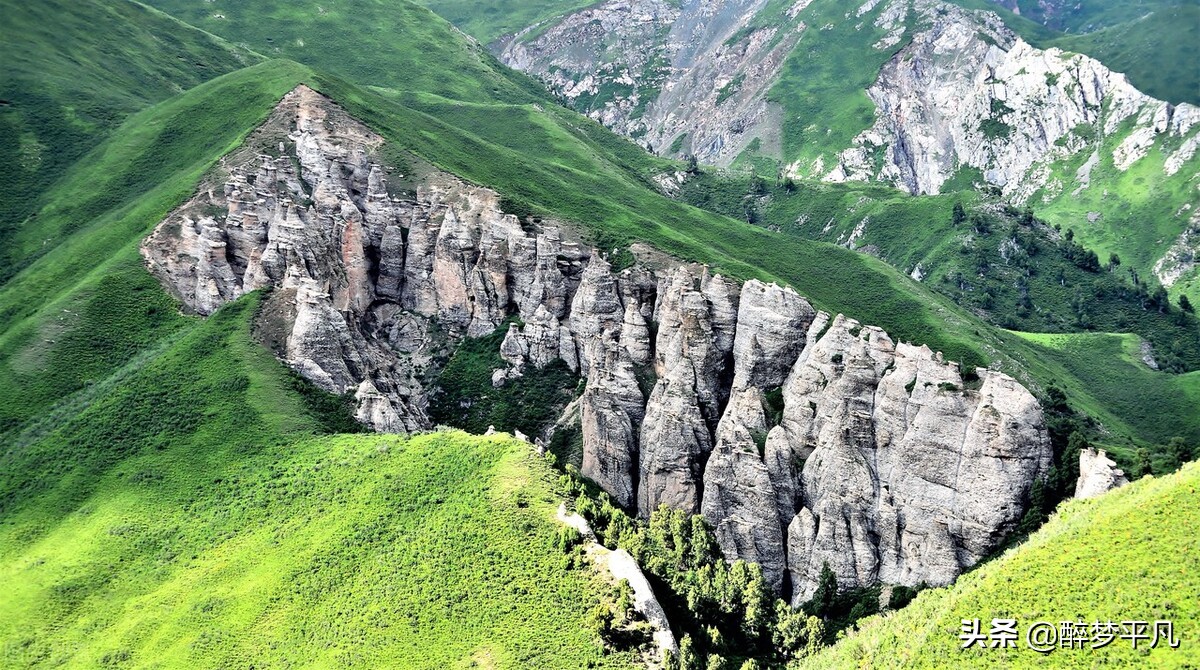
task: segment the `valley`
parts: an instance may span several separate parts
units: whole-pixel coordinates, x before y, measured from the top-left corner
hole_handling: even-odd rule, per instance
[[[1200,439],[1200,326],[1194,313],[1197,108],[1112,71],[1102,40],[1135,28],[1135,17],[962,2],[776,2],[361,2],[50,0],[35,7],[6,3],[0,130],[8,138],[0,216],[0,584],[0,665],[15,667],[660,667],[664,668],[923,667],[958,660],[984,668],[1034,665],[1033,651],[955,655],[958,619],[1008,614],[1173,618],[1186,644],[1148,657],[1165,668],[1193,664],[1195,543],[1187,532]],[[1132,483],[1091,500],[1069,500],[1094,447],[1116,461],[1096,481]],[[645,573],[633,590],[603,568],[612,560]],[[658,597],[665,631],[647,622],[646,590]],[[1092,564],[1096,584],[1072,583],[1068,570]],[[1088,56],[1045,51],[1073,39]],[[1139,660],[1117,651],[1103,660],[1132,668]],[[1044,570],[1020,590],[1002,586]]]

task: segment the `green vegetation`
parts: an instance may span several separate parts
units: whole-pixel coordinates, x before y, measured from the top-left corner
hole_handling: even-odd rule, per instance
[[[1097,439],[1131,469],[1137,446],[1148,442],[1157,449],[1178,435],[1193,443],[1200,442],[1200,413],[1194,411],[1200,401],[1200,372],[1173,375],[1154,372],[1141,361],[1140,340],[1137,336],[1102,333],[1056,335],[1015,333],[1010,336],[1013,354],[1027,364],[1035,374],[1058,380],[1073,406],[1103,423],[1107,433]],[[1037,354],[1036,358],[1025,356],[1029,350]],[[1130,440],[1131,434],[1141,439]]]
[[[1084,350],[1007,334],[878,260],[836,246],[745,224],[792,208],[760,179],[735,196],[713,188],[706,210],[659,196],[650,177],[679,165],[652,157],[585,118],[556,106],[528,79],[508,72],[433,14],[407,3],[194,3],[155,1],[213,32],[267,54],[297,58],[332,75],[286,60],[267,61],[217,77],[185,65],[211,46],[213,63],[254,57],[139,6],[113,4],[132,30],[147,20],[184,70],[161,70],[155,60],[113,60],[114,77],[137,66],[191,89],[127,116],[118,112],[94,128],[94,149],[55,179],[45,176],[30,215],[5,245],[0,305],[0,588],[0,643],[20,664],[220,666],[312,662],[343,666],[622,666],[633,659],[623,651],[604,656],[592,637],[596,621],[578,602],[613,601],[600,619],[607,636],[631,623],[619,589],[614,596],[557,550],[569,544],[550,518],[557,496],[546,464],[512,441],[443,433],[412,438],[320,436],[351,429],[347,399],[326,395],[288,373],[250,333],[259,295],[252,295],[204,320],[183,315],[141,266],[136,244],[300,82],[321,90],[384,136],[388,160],[429,164],[498,190],[520,213],[564,219],[627,263],[629,242],[642,241],[739,278],[755,277],[793,285],[820,307],[885,327],[895,338],[924,343],[969,366],[993,363],[1067,390],[1072,403],[1101,420],[1135,461],[1145,441],[1162,438],[1147,467],[1164,470],[1195,437],[1196,376],[1154,374],[1126,356],[1109,367],[1088,367]],[[756,567],[720,561],[709,529],[676,513],[639,527],[602,499],[587,513],[610,545],[626,545],[656,574],[685,637],[677,663],[690,669],[704,657],[787,659],[809,653],[822,633],[868,612],[869,594],[838,594],[820,611],[829,621],[789,612],[765,596]],[[576,388],[565,371],[554,367],[495,390],[490,382],[498,339],[467,342],[448,362],[435,415],[479,431],[491,423],[535,433]],[[106,54],[66,57],[92,26],[65,22],[51,66],[32,74],[31,91],[46,80],[106,82]],[[870,206],[896,240],[921,228],[913,221],[953,221],[950,198],[920,200],[923,210],[895,208],[882,196]],[[131,112],[166,95],[161,91],[111,105]],[[551,450],[572,454],[578,437],[562,430]],[[837,208],[849,190],[804,206]],[[128,53],[151,49],[132,34]]]
[[[1130,667],[1186,668],[1200,662],[1200,647],[1187,643],[1200,623],[1200,602],[1192,596],[1200,587],[1200,543],[1192,532],[1200,518],[1196,495],[1200,482],[1200,464],[1192,463],[1176,474],[1141,481],[1097,499],[1068,502],[1027,542],[962,577],[951,587],[922,592],[904,611],[861,621],[858,630],[828,649],[800,663],[801,668],[860,667],[883,668],[1014,668],[1054,666],[1063,668]],[[1023,633],[1033,622],[1102,621],[1171,620],[1182,643],[1176,650],[1162,644],[1150,651],[1144,641],[1135,652],[1127,640],[1117,639],[1102,649],[1055,649],[1046,657],[1025,647]],[[1017,649],[961,649],[962,620],[979,619],[986,628],[993,618],[1017,618],[1022,636]]]
[[[500,356],[500,348],[508,329],[502,325],[492,335],[464,340],[455,350],[436,382],[438,390],[430,402],[429,417],[435,424],[452,426],[480,435],[491,426],[503,431],[519,430],[531,438],[538,436],[561,415],[563,409],[573,398],[581,380],[561,361],[556,361],[541,370],[526,365],[520,378],[507,380],[501,387],[494,386],[492,380],[493,371],[510,367]]]
[[[682,200],[794,236],[852,246],[872,254],[908,274],[919,268],[923,284],[994,324],[1013,330],[1068,333],[1103,331],[1130,332],[1136,350],[1141,339],[1150,342],[1159,368],[1176,372],[1200,369],[1200,327],[1192,314],[1170,303],[1161,289],[1119,264],[1101,263],[1097,255],[1031,214],[1000,205],[986,193],[912,197],[882,186],[799,183],[779,178],[773,182],[743,174],[706,170],[692,176],[683,186]],[[1157,453],[1173,435],[1200,440],[1200,427],[1190,410],[1194,375],[1170,375],[1150,370],[1137,355],[1096,356],[1096,350],[1071,355],[1030,344],[1030,340],[1003,335],[996,348],[1012,358],[1044,387],[1059,386],[1067,391],[1072,405],[1104,424],[1094,439],[1113,444],[1115,452],[1132,460],[1136,444],[1147,444]],[[1155,402],[1175,411],[1151,412]]]
[[[872,45],[885,36],[885,31],[873,25],[885,2],[856,19],[846,19],[846,13],[854,10],[839,2],[812,2],[796,18],[810,26],[784,63],[780,77],[767,98],[783,107],[783,162],[788,163],[799,161],[801,171],[808,177],[812,163],[823,156],[827,166],[840,149],[850,146],[854,137],[871,126],[874,120],[875,104],[865,95],[885,62],[908,43],[908,34],[891,50],[876,50]]]
[[[529,78],[499,65],[484,47],[456,31],[429,10],[406,0],[379,2],[367,0],[313,0],[245,2],[226,0],[199,3],[188,0],[152,0],[150,4],[197,27],[271,57],[291,59],[360,84],[423,91],[458,100],[500,101],[514,103],[550,99],[541,86]]]
[[[740,667],[743,662],[766,663],[772,668],[814,653],[826,638],[825,625],[819,617],[794,609],[771,595],[758,565],[742,561],[726,562],[704,517],[661,506],[646,523],[629,517],[591,483],[581,478],[572,466],[560,480],[569,493],[576,495],[574,506],[596,532],[601,542],[612,549],[626,549],[646,572],[680,642],[679,652],[667,658],[665,667],[674,670],[701,670],[714,667]]]
[[[1047,18],[1038,2],[1021,2],[1021,17],[1016,16],[994,5],[989,8],[999,12],[1010,26],[1032,44],[1041,48],[1057,47],[1069,51],[1086,54],[1099,60],[1112,70],[1126,74],[1133,85],[1151,96],[1176,103],[1200,104],[1200,74],[1193,65],[1200,56],[1200,5],[1193,0],[1142,0],[1138,2],[1118,3],[1084,2],[1061,7],[1055,16]]]
[[[1123,172],[1116,168],[1112,154],[1125,136],[1119,132],[1107,138],[1099,151],[1100,159],[1090,173],[1092,186],[1076,193],[1070,190],[1060,193],[1037,193],[1031,202],[1046,204],[1038,206],[1038,215],[1065,231],[1071,230],[1080,242],[1103,258],[1117,253],[1125,267],[1137,270],[1145,279],[1151,276],[1153,266],[1188,226],[1188,210],[1180,208],[1182,203],[1190,202],[1194,192],[1187,167],[1170,177],[1164,175],[1164,166],[1171,146],[1156,148]],[[1052,167],[1052,178],[1069,185],[1075,183],[1075,174],[1088,158],[1082,155]],[[1200,298],[1200,286],[1192,276],[1190,282],[1172,287],[1172,295],[1188,294],[1193,301]],[[1089,132],[1085,127],[1076,132]]]
[[[376,436],[306,439],[301,436],[316,427],[287,390],[287,375],[266,350],[245,340],[253,300],[224,309],[40,442],[5,457],[2,480],[4,520],[0,527],[0,642],[15,665],[215,667],[252,663],[436,668],[474,663],[487,667],[630,667],[628,654],[604,654],[592,643],[580,602],[598,601],[603,591],[590,569],[563,569],[556,542],[554,471],[525,444],[504,436],[477,439],[462,433],[440,433],[411,438]]]
[[[0,282],[8,279],[46,238],[12,240],[24,220],[42,204],[41,196],[76,161],[133,112],[208,80],[262,59],[142,5],[130,2],[44,0],[37,2],[4,2],[0,34],[0,150],[0,254]]]
[[[484,44],[488,44],[539,23],[565,15],[593,4],[594,0],[486,0],[418,0],[423,4]]]

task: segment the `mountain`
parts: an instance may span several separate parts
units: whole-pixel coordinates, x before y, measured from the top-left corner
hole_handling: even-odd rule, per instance
[[[24,221],[45,203],[41,196],[74,163],[132,113],[217,76],[257,62],[262,58],[140,4],[65,3],[53,1],[34,3],[8,3],[0,33],[0,56],[6,64],[0,78],[0,186],[6,194],[0,205],[0,279],[7,279],[45,246],[45,239],[27,237]]]
[[[568,104],[659,153],[681,157],[692,153],[705,163],[760,169],[773,177],[778,165],[788,176],[833,182],[858,181],[889,184],[916,194],[968,191],[975,185],[998,187],[1010,204],[1032,207],[1052,224],[1073,228],[1081,241],[1101,255],[1119,254],[1129,266],[1195,301],[1195,191],[1187,184],[1196,173],[1197,107],[1187,104],[1174,105],[1148,97],[1092,57],[1032,46],[992,11],[934,2],[868,2],[851,11],[835,3],[720,2],[675,4],[649,1],[601,3],[517,33],[499,54],[506,63],[539,77]]]
[[[23,664],[220,665],[319,658],[336,665],[623,666],[655,658],[783,661],[816,645],[826,623],[802,609],[824,591],[878,604],[880,589],[945,585],[1036,525],[1074,487],[1084,446],[1098,440],[1133,471],[1174,469],[1197,430],[1194,375],[1155,372],[1134,355],[1136,337],[1015,335],[875,257],[688,204],[706,173],[650,154],[569,109],[428,10],[406,2],[159,5],[220,35],[218,39],[172,20],[155,28],[156,39],[230,40],[252,63],[133,112],[47,188],[17,234],[42,245],[19,250],[0,289],[0,557],[0,583],[16,592],[0,632]],[[77,26],[39,44],[60,59],[43,76],[71,77]],[[842,195],[882,186],[804,183]],[[79,11],[101,16],[118,2],[88,0]],[[371,428],[394,435],[333,437]],[[734,181],[715,179],[717,197]]]
[[[1014,13],[1006,16],[1009,23],[1032,43],[1043,48],[1051,46],[1087,54],[1100,60],[1117,71],[1126,73],[1135,86],[1155,97],[1172,102],[1200,104],[1200,76],[1188,64],[1195,61],[1197,53],[1197,36],[1200,29],[1200,5],[1192,0],[1154,0],[1126,3],[1045,1],[1030,3],[996,0],[997,4]],[[1041,30],[1031,27],[1031,22],[1050,30]],[[1029,21],[1015,20],[1016,15]]]

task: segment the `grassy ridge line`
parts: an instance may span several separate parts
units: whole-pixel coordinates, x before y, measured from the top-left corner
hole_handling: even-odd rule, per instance
[[[192,329],[40,440],[3,456],[0,464],[0,640],[6,666],[227,667],[259,663],[373,667],[441,668],[474,660],[497,667],[629,667],[628,656],[600,656],[577,603],[598,601],[601,588],[589,570],[564,570],[564,556],[553,549],[556,538],[554,472],[525,445],[502,436],[479,438],[443,433],[406,439],[394,436],[311,438],[322,423],[289,388],[288,372],[248,335],[258,296],[253,294],[205,320],[191,319]]]
[[[598,3],[598,0],[418,0],[416,1],[449,21],[484,44],[488,44],[537,24],[558,18]]]
[[[1187,668],[1200,663],[1200,598],[1200,540],[1192,533],[1200,519],[1197,491],[1200,486],[1200,464],[1192,463],[1173,475],[1145,479],[1096,499],[1068,502],[1025,543],[960,578],[954,586],[924,592],[903,611],[862,621],[858,630],[829,649],[801,663],[799,668],[1010,668],[1043,667],[1069,668],[1124,667]],[[1034,621],[1074,621],[1173,620],[1182,645],[1176,650],[1161,646],[1151,651],[1133,651],[1128,641],[1116,640],[1105,649],[1059,649],[1045,657],[1024,647],[1023,638],[1016,649],[960,649],[961,619],[977,619],[986,624],[994,618],[1018,618],[1022,633]]]
[[[14,239],[24,219],[38,207],[44,192],[76,161],[132,113],[217,76],[262,60],[257,54],[235,47],[145,5],[125,1],[103,2],[98,0],[21,2],[2,2],[4,19],[0,29],[0,145],[0,261],[0,282],[6,279],[27,262],[29,255],[41,251],[41,239]]]
[[[574,221],[615,242],[643,239],[692,260],[706,261],[736,276],[762,278],[792,284],[825,310],[840,311],[881,326],[898,339],[927,343],[954,359],[970,362],[1007,357],[998,353],[1004,345],[995,332],[878,261],[832,246],[790,239],[665,199],[644,187],[644,176],[658,164],[590,122],[564,111],[551,124],[533,105],[462,105],[428,96],[414,102],[431,113],[420,112],[329,77],[318,77],[299,65],[278,61],[257,66],[209,83],[164,105],[167,122],[148,111],[143,124],[128,127],[132,138],[144,127],[205,129],[212,122],[232,146],[293,85],[303,80],[327,92],[400,147],[407,148],[446,169]],[[4,351],[16,351],[28,346],[54,313],[45,309],[39,317],[13,326],[53,296],[67,294],[90,269],[125,247],[132,263],[134,244],[176,203],[187,197],[203,169],[218,159],[217,149],[198,154],[190,174],[157,185],[155,198],[138,198],[138,180],[117,180],[129,185],[122,193],[137,206],[128,216],[109,215],[0,290],[0,320],[7,316]],[[123,136],[89,160],[117,179],[129,165],[152,165],[167,158],[154,154],[162,145],[149,141],[131,142]],[[252,102],[260,108],[233,107],[246,121],[246,129],[232,127],[227,116],[208,118],[210,94],[214,112],[226,101]],[[432,116],[438,114],[485,134],[499,133],[504,126],[522,130],[505,136],[508,146],[499,146]],[[59,197],[65,202],[84,202],[88,199],[63,187]],[[73,187],[90,187],[89,171],[81,168]],[[8,416],[26,417],[39,408],[22,401],[26,408]],[[16,388],[7,397],[30,397]],[[609,138],[608,143],[592,142],[593,137]],[[1038,377],[1042,384],[1056,381],[1051,377]],[[739,259],[754,258],[754,265]]]
[[[356,84],[424,91],[463,101],[520,103],[538,101],[552,103],[544,89],[531,78],[501,66],[485,48],[427,9],[407,0],[307,0],[243,2],[236,0],[216,0],[200,3],[189,0],[150,0],[148,4],[237,44],[243,44],[269,57],[293,60],[350,80]]]
[[[1200,5],[1193,0],[1172,0],[1129,3],[1079,3],[1069,11],[1064,24],[1051,28],[1011,12],[996,4],[979,0],[953,0],[956,4],[975,9],[987,9],[1000,15],[1007,25],[1032,45],[1044,49],[1055,47],[1092,56],[1114,71],[1125,73],[1134,87],[1158,99],[1178,103],[1200,104],[1200,72],[1190,65],[1196,62],[1200,43]]]
[[[176,306],[141,266],[136,244],[158,221],[193,192],[199,179],[223,154],[236,147],[308,70],[290,62],[265,63],[214,80],[134,116],[107,141],[82,160],[47,196],[47,205],[25,229],[29,236],[56,240],[56,246],[0,288],[0,434],[42,413],[60,399],[102,379],[160,338],[180,327]]]

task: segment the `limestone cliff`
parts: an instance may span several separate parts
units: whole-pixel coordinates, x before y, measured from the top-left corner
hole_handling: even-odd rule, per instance
[[[1013,200],[1023,202],[1043,189],[1047,198],[1075,188],[1087,188],[1092,172],[1104,161],[1122,173],[1153,152],[1158,156],[1164,176],[1174,175],[1197,154],[1200,109],[1186,104],[1176,106],[1154,99],[1135,89],[1122,74],[1113,72],[1093,58],[1052,49],[1044,51],[1028,45],[991,13],[970,11],[943,3],[917,4],[930,23],[886,63],[868,93],[877,107],[875,124],[858,136],[826,179],[874,179],[892,183],[914,193],[937,193],[960,168],[978,169],[987,183],[998,186]],[[1085,158],[1073,175],[1056,174],[1053,165],[1076,157]]]
[[[514,315],[498,352],[508,365],[494,380],[561,360],[587,383],[567,417],[577,417],[583,440],[582,470],[621,505],[646,517],[661,504],[706,515],[726,556],[757,561],[775,590],[797,600],[807,597],[824,562],[847,584],[945,584],[996,546],[1020,517],[1030,486],[1049,469],[1050,450],[1038,403],[1025,388],[1001,373],[981,370],[972,387],[956,366],[923,347],[893,342],[882,330],[818,311],[792,289],[753,280],[743,283],[637,246],[635,265],[617,271],[602,255],[580,244],[569,226],[521,220],[501,212],[497,193],[433,171],[403,193],[388,184],[402,179],[377,158],[383,140],[316,92],[301,86],[286,96],[270,119],[212,174],[195,197],[167,217],[141,246],[150,269],[191,309],[204,315],[256,288],[273,290],[260,326],[277,331],[277,354],[294,369],[330,392],[356,394],[359,420],[382,432],[430,428],[426,413],[439,359],[462,338],[490,334]]]
[[[794,24],[750,28],[756,14],[768,4],[765,0],[708,0],[681,3],[662,0],[608,0],[565,16],[549,27],[534,26],[508,41],[499,57],[510,66],[537,76],[575,108],[662,154],[692,153],[707,162],[727,164],[754,140],[773,142],[768,153],[779,151],[778,129],[781,113],[777,106],[768,103],[766,94],[802,33]]]

